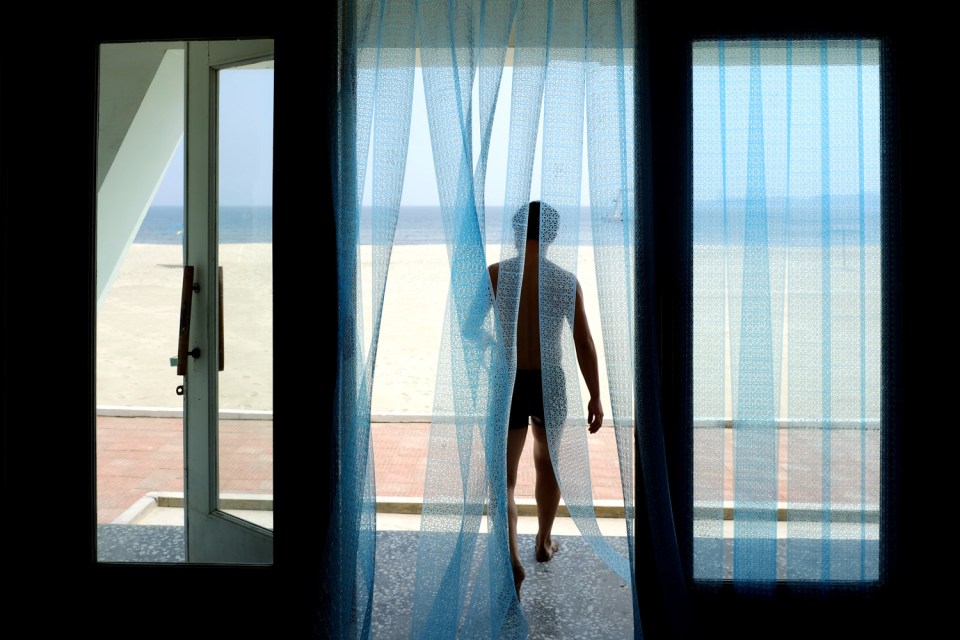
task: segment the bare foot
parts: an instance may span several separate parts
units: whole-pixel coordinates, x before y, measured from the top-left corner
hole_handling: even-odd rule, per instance
[[[558,550],[559,544],[555,541],[542,541],[537,537],[535,554],[538,562],[548,562]]]
[[[515,587],[517,595],[518,601],[520,601],[520,591],[522,583],[525,578],[525,571],[522,565],[513,565],[513,572]]]

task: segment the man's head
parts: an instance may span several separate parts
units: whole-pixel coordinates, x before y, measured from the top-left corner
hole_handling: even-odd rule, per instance
[[[541,237],[541,225],[543,229],[543,246],[548,245],[554,241],[558,232],[559,224],[559,214],[557,210],[548,204],[544,204],[539,201],[533,201],[526,205],[521,206],[515,213],[513,222],[516,243],[518,247],[523,240],[522,234],[523,224],[529,209],[529,219],[527,224],[526,241],[540,242]]]

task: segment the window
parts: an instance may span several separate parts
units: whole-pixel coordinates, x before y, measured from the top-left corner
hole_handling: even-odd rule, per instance
[[[705,579],[877,582],[879,575],[881,400],[881,267],[880,88],[879,44],[876,40],[716,41],[700,41],[693,45],[693,172],[694,578]]]
[[[273,41],[242,40],[229,43],[207,41],[112,43],[100,45],[96,234],[97,384],[98,560],[106,562],[271,562],[272,548],[272,228]]]

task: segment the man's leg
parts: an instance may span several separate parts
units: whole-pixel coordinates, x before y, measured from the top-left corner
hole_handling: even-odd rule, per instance
[[[518,511],[514,497],[520,459],[524,446],[527,433],[527,428],[508,430],[507,453],[507,477],[509,536],[509,550],[514,573],[515,585],[519,597],[520,584],[525,576],[518,550],[517,531]]]
[[[534,460],[536,472],[535,494],[538,510],[538,520],[539,528],[536,540],[536,557],[539,562],[549,561],[558,548],[558,543],[554,542],[551,537],[552,527],[555,520],[561,496],[560,490],[550,457],[545,426],[534,420],[532,427],[534,438]]]

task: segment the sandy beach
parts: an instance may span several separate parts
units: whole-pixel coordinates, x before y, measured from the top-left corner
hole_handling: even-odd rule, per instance
[[[176,245],[133,244],[98,314],[97,365],[97,406],[180,408],[181,401],[174,391],[181,380],[169,359],[176,354],[182,265],[181,248]],[[394,248],[386,290],[372,404],[374,417],[428,416],[431,412],[449,272],[445,245],[401,245]],[[273,383],[272,360],[272,247],[268,244],[222,244],[220,261],[224,269],[224,302],[226,367],[220,378],[220,405],[222,410],[271,411]],[[580,248],[577,273],[585,293],[588,317],[601,361],[602,400],[610,415],[592,248]],[[365,333],[371,332],[370,247],[361,248],[361,261],[364,275]],[[585,405],[587,393],[581,378],[581,394]],[[295,309],[293,304],[279,307]]]
[[[182,261],[181,248],[176,245],[133,244],[130,248],[120,272],[99,311],[97,329],[97,407],[137,407],[182,408],[182,401],[175,391],[182,380],[169,361],[177,352]],[[223,410],[272,411],[273,379],[272,360],[272,247],[268,244],[229,244],[221,246],[221,263],[224,267],[225,369],[220,378],[220,403]]]
[[[181,248],[176,245],[134,244],[99,312],[97,354],[97,406],[181,408],[181,399],[174,392],[181,380],[169,359],[176,354],[181,278]],[[422,419],[431,414],[449,272],[445,245],[398,245],[393,250],[384,303],[372,403],[373,419]],[[220,408],[227,411],[271,411],[273,390],[272,349],[272,246],[268,244],[222,244],[220,260],[224,270],[225,340],[226,366],[220,377]],[[607,415],[611,415],[592,246],[579,248],[577,274],[583,288],[588,317],[600,359],[602,399]],[[856,393],[860,385],[839,380],[833,391],[836,418],[859,416]],[[371,330],[371,247],[361,246],[364,295],[364,326],[368,349]],[[726,326],[727,371],[718,377],[726,397],[724,417],[729,419],[732,401],[730,326]],[[707,310],[723,307],[712,281],[698,282]],[[858,295],[837,298],[838,318],[857,311]],[[788,417],[786,366],[780,368],[782,399],[779,406],[781,418]],[[880,256],[870,247],[867,259],[868,277],[876,281]],[[871,368],[876,369],[878,336],[869,337]],[[785,348],[788,334],[788,316],[796,312],[783,314],[781,336]],[[867,303],[869,309],[878,309],[878,293],[870,291]],[[795,252],[795,261],[819,258],[803,250]],[[858,277],[854,267],[837,272],[848,278]],[[499,247],[488,249],[488,264],[496,260]],[[875,396],[868,399],[869,416],[877,411]],[[586,387],[580,378],[582,404],[587,403]],[[277,307],[295,312],[297,306],[280,303]],[[705,407],[699,416],[717,415]],[[786,365],[787,348],[780,352]]]

